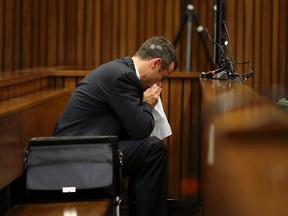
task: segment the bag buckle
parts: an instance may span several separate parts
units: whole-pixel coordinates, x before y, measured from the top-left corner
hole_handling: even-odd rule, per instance
[[[117,150],[119,159],[121,166],[123,166],[123,154],[121,150],[119,149]]]

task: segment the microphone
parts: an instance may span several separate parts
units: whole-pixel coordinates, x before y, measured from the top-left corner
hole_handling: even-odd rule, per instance
[[[225,70],[229,62],[228,60],[222,67],[215,70],[210,71],[206,72],[202,72],[200,76],[200,78],[205,78],[210,79],[217,74]]]

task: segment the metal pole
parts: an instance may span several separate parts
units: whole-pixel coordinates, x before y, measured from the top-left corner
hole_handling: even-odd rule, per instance
[[[192,12],[194,8],[195,7],[191,4],[188,4],[187,7],[188,12],[187,15],[187,41],[186,48],[187,46],[186,53],[186,67],[185,71],[191,71],[191,57],[192,39]]]

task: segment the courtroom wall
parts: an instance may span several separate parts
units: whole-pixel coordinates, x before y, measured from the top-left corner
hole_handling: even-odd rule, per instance
[[[198,15],[203,26],[208,28],[209,32],[213,34],[213,0],[200,1],[173,0],[55,0],[0,0],[0,69],[2,77],[6,77],[4,72],[27,68],[43,66],[53,66],[66,65],[79,68],[92,68],[111,59],[128,55],[132,55],[144,40],[154,35],[163,35],[173,42],[179,31],[187,3],[193,2],[196,15]],[[227,0],[227,23],[234,57],[236,62],[251,61],[256,75],[247,83],[257,90],[273,99],[286,95],[284,91],[288,81],[287,68],[287,5],[286,0]],[[211,70],[205,51],[204,46],[199,37],[194,22],[192,37],[192,53],[191,57],[192,71],[200,72]],[[185,68],[186,56],[186,26],[177,49],[181,62],[181,70]],[[239,73],[248,69],[238,65]],[[207,45],[212,54],[212,45],[207,39]]]

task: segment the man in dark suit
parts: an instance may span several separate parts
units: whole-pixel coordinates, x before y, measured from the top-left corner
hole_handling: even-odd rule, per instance
[[[119,146],[123,154],[123,176],[129,176],[129,185],[130,215],[145,216],[163,216],[167,215],[167,208],[166,204],[167,194],[167,148],[163,141],[153,136],[150,136],[155,124],[152,112],[157,102],[162,89],[162,80],[177,68],[178,60],[173,45],[163,37],[152,37],[143,44],[133,57],[127,57],[109,62],[98,67],[89,74],[80,82],[67,105],[54,130],[54,136],[61,136],[102,135],[117,135],[119,139]]]

